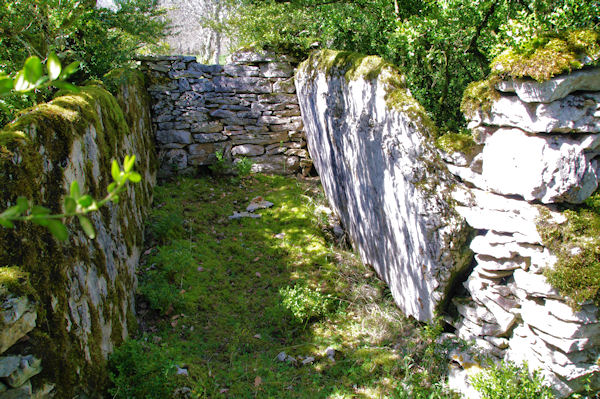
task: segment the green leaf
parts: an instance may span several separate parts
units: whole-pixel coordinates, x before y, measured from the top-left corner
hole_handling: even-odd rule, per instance
[[[49,215],[51,212],[51,210],[45,207],[36,205],[32,207],[32,212],[31,210],[32,215]]]
[[[60,61],[56,54],[53,52],[49,54],[46,66],[47,66],[48,74],[50,80],[54,80],[58,78],[60,76],[62,68]]]
[[[127,174],[127,172],[131,172],[135,162],[136,156],[134,155],[130,157],[131,156],[127,155],[125,156],[124,165],[124,170]]]
[[[33,87],[31,83],[25,78],[25,74],[23,70],[20,70],[16,75],[14,81],[14,90],[20,92],[24,92],[32,89]]]
[[[32,85],[36,83],[43,75],[43,71],[42,64],[38,56],[33,56],[28,58],[25,62],[23,70],[25,79]]]
[[[18,206],[19,212],[20,213],[22,213],[26,211],[29,207],[29,201],[24,197],[18,197],[16,203],[17,208]]]
[[[75,213],[77,206],[77,204],[75,200],[71,197],[65,197],[64,202],[64,207],[65,211],[67,214],[71,214]]]
[[[14,224],[10,221],[6,219],[0,217],[0,225],[6,228],[14,228]]]
[[[77,200],[81,197],[79,185],[77,181],[75,180],[71,183],[70,190],[70,196],[75,200]]]
[[[1,214],[0,213],[0,217],[7,218],[18,217],[21,213],[19,206],[14,206],[7,209]]]
[[[34,215],[34,216],[31,220],[32,223],[42,226],[47,227],[49,224],[50,218],[49,220],[46,216],[48,215]]]
[[[141,176],[139,173],[135,172],[130,172],[128,176],[129,180],[133,183],[137,183],[141,181]]]
[[[117,195],[115,195],[112,199],[111,201],[114,203],[118,203],[120,199],[121,198]]]
[[[80,62],[76,61],[69,64],[69,65],[64,68],[60,76],[61,79],[65,79],[67,78],[78,70],[79,68]]]
[[[48,224],[47,227],[50,231],[58,240],[63,241],[67,240],[68,236],[68,231],[66,227],[61,221],[55,220],[48,220]]]
[[[14,86],[14,82],[13,79],[6,77],[0,77],[0,95],[8,93],[12,90]]]
[[[113,191],[114,191],[117,186],[117,183],[115,182],[113,182],[109,184],[107,188],[107,192],[109,192],[109,193]]]
[[[52,82],[52,86],[53,85],[58,88],[61,89],[76,93],[80,92],[80,89],[76,86],[70,83],[64,81],[58,80]]]
[[[81,207],[86,208],[92,205],[93,201],[93,198],[89,195],[83,195],[85,196],[81,196],[77,201],[77,202]]]
[[[78,216],[78,219],[82,228],[86,234],[90,239],[94,239],[96,235],[95,230],[92,223],[87,217],[83,216]]]
[[[112,162],[111,169],[111,173],[112,177],[115,182],[120,182],[121,178],[121,171],[118,164],[116,160],[113,160]]]

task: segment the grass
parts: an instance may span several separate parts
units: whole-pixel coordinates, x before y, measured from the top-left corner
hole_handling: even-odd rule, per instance
[[[329,216],[320,187],[313,181],[300,181],[288,178],[257,175],[249,178],[182,178],[156,188],[154,208],[148,222],[148,245],[140,268],[138,308],[140,331],[136,338],[117,350],[111,359],[112,398],[165,398],[164,389],[176,398],[454,398],[444,384],[447,347],[435,342],[441,330],[422,326],[401,315],[384,283],[352,253],[337,247],[329,227]],[[256,195],[274,203],[273,208],[257,211],[263,218],[231,220],[227,216],[244,209]],[[283,351],[297,362],[278,361],[277,356]],[[325,355],[328,348],[335,348],[335,362]],[[306,357],[313,357],[314,361],[302,364]]]

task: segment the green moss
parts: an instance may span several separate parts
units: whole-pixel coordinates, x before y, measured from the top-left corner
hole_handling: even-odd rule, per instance
[[[470,134],[458,133],[446,133],[437,139],[435,143],[437,147],[448,153],[459,152],[472,159],[482,148],[476,144],[473,138]]]
[[[597,65],[600,58],[600,33],[596,30],[575,30],[557,33],[546,33],[538,36],[516,48],[508,49],[493,60],[491,64],[492,74],[516,78],[529,77],[541,82],[560,74],[573,71],[584,67],[583,58],[590,58],[593,65]]]
[[[31,295],[35,292],[31,286],[29,279],[29,273],[25,271],[20,267],[16,266],[8,266],[6,267],[0,267],[0,295],[4,295],[8,293],[19,296],[26,295]]]
[[[486,113],[490,111],[492,103],[500,98],[500,93],[496,90],[495,85],[501,80],[496,76],[491,76],[487,79],[470,83],[467,87],[463,95],[460,108],[463,113],[468,117],[472,118],[480,111]]]
[[[575,309],[579,308],[585,301],[593,301],[596,305],[600,305],[600,191],[598,191],[581,205],[573,208],[563,210],[563,214],[566,218],[566,222],[559,224],[551,223],[548,211],[542,211],[542,215],[537,225],[544,244],[557,256],[557,261],[554,267],[546,269],[544,273],[551,285],[558,289],[561,294],[565,296]]]

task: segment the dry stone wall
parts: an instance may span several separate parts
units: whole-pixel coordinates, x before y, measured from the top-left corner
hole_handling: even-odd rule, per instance
[[[555,263],[556,257],[543,243],[537,226],[542,213],[549,223],[564,223],[565,219],[556,206],[561,203],[579,204],[597,190],[600,168],[600,70],[589,70],[558,77],[544,83],[525,80],[505,81],[497,85],[500,97],[470,116],[470,127],[482,151],[468,156],[445,153],[449,169],[464,182],[454,193],[456,209],[478,233],[469,245],[475,254],[475,267],[464,284],[466,295],[452,300],[460,316],[453,322],[460,338],[474,341],[488,353],[496,357],[521,363],[527,361],[531,369],[540,369],[561,398],[580,390],[588,383],[592,389],[600,389],[600,322],[598,308],[592,302],[584,303],[580,311],[574,311],[563,296],[546,281],[543,271]],[[456,371],[453,383],[460,387],[461,371]]]
[[[307,150],[294,83],[294,61],[288,58],[246,51],[233,54],[228,65],[204,65],[196,62],[196,58],[179,56],[146,58],[141,61],[152,84],[148,87],[153,100],[152,111],[160,162],[160,176],[192,172],[200,166],[211,165],[217,161],[217,153],[222,154],[225,160],[236,162],[245,157],[252,161],[254,172],[282,174],[309,173],[312,166]]]
[[[102,199],[111,180],[110,165],[112,159],[122,160],[126,154],[137,156],[136,169],[143,177],[143,181],[123,192],[119,203],[111,204],[89,215],[97,234],[94,240],[87,238],[76,220],[68,220],[69,240],[60,243],[44,228],[28,223],[19,224],[13,229],[0,229],[0,256],[2,260],[0,294],[0,398],[48,398],[97,397],[107,386],[106,358],[136,327],[134,308],[137,263],[142,249],[144,221],[150,204],[157,170],[150,116],[150,104],[142,73],[130,71],[116,71],[105,80],[115,95],[98,86],[83,87],[80,93],[62,96],[30,109],[0,132],[3,141],[0,180],[4,189],[0,198],[0,209],[12,206],[18,196],[26,196],[36,204],[46,206],[56,213],[62,212],[62,200],[72,181],[77,180],[83,192]]]

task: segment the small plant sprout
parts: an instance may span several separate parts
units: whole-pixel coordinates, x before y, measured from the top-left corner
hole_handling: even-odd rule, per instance
[[[70,192],[64,199],[63,205],[64,213],[58,214],[51,214],[51,210],[45,207],[33,204],[25,197],[17,198],[16,204],[0,214],[0,225],[6,228],[14,228],[14,222],[30,222],[47,228],[59,241],[65,241],[68,237],[68,231],[62,220],[71,217],[77,217],[83,230],[89,238],[94,239],[96,234],[92,223],[86,215],[91,212],[96,211],[109,202],[118,202],[120,193],[125,189],[128,182],[137,183],[141,181],[141,175],[133,170],[135,155],[131,156],[127,155],[124,160],[122,170],[116,160],[112,161],[111,173],[113,181],[107,188],[108,193],[102,200],[96,200],[86,193],[82,195],[78,181],[73,181],[70,186]]]

